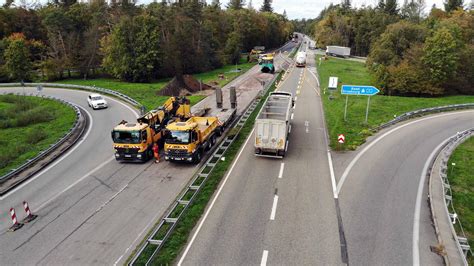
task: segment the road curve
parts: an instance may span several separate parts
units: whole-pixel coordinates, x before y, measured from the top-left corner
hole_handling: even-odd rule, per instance
[[[431,222],[427,201],[427,184],[422,191],[420,209],[420,219],[415,221],[416,202],[422,171],[430,155],[440,143],[457,132],[474,127],[474,111],[462,111],[438,114],[422,118],[389,128],[381,132],[368,143],[360,148],[358,153],[365,151],[350,170],[344,183],[338,182],[341,189],[339,196],[341,204],[341,209],[349,251],[349,263],[356,265],[409,265],[414,263],[417,251],[419,252],[419,260],[422,265],[443,265],[440,257],[430,251],[430,245],[436,245],[437,241]],[[419,224],[419,245],[413,244],[413,235],[415,230],[414,225]],[[356,152],[351,159],[355,158]]]

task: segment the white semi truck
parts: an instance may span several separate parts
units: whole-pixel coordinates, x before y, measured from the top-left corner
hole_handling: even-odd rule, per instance
[[[288,136],[291,127],[290,122],[291,111],[294,101],[291,93],[287,92],[272,92],[268,97],[256,119],[255,124],[255,141],[254,145],[255,151],[255,155],[259,156],[281,158],[285,156],[288,146]]]
[[[296,66],[299,67],[304,67],[306,64],[306,52],[301,51],[297,53],[296,58]]]
[[[326,53],[328,55],[345,57],[345,58],[350,56],[350,49],[349,47],[335,46],[327,46]]]

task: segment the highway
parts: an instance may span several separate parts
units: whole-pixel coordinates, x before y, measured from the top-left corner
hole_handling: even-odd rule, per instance
[[[338,265],[342,264],[365,265],[443,265],[442,258],[430,251],[430,246],[437,243],[427,203],[427,186],[422,174],[430,155],[440,143],[457,132],[474,126],[474,110],[433,115],[400,124],[380,132],[356,151],[341,153],[328,151],[321,106],[320,90],[311,72],[314,68],[314,61],[309,59],[306,70],[294,69],[279,89],[296,93],[297,98],[287,156],[283,160],[253,157],[253,134],[249,137],[237,160],[226,177],[179,258],[178,265],[306,265]],[[308,51],[308,58],[312,57],[312,51]],[[331,168],[336,174],[331,175]]]
[[[348,246],[350,264],[359,265],[411,265],[418,261],[423,265],[443,265],[442,258],[430,251],[430,246],[437,243],[436,237],[427,203],[427,182],[421,182],[425,186],[420,190],[420,182],[424,167],[430,155],[441,142],[460,131],[474,127],[474,111],[462,111],[434,115],[418,119],[384,130],[354,153],[345,154],[346,158],[340,160],[345,167],[359,154],[366,150],[350,170],[346,167],[339,168],[348,173],[344,182],[339,181],[338,185],[341,210]],[[419,235],[419,245],[415,244],[413,237]],[[417,198],[420,192],[419,206],[417,206]],[[419,220],[414,214],[419,210]]]
[[[316,262],[327,265],[342,264],[337,220],[328,165],[325,133],[319,91],[315,78],[303,68],[293,68],[278,90],[292,92],[296,97],[295,106],[289,143],[288,153],[283,160],[257,157],[253,153],[253,133],[249,138],[242,150],[226,183],[196,237],[180,262],[184,265],[251,265],[260,264],[264,259],[268,264],[293,265],[307,265]]]
[[[93,110],[87,106],[87,91],[45,88],[42,94],[55,96],[76,104],[86,110],[92,121],[89,129],[82,140],[67,153],[39,174],[1,198],[0,205],[0,261],[4,264],[53,264],[57,265],[72,264],[122,264],[143,238],[150,228],[165,212],[188,182],[197,169],[197,165],[185,164],[176,165],[168,162],[162,162],[157,165],[150,162],[143,164],[117,163],[114,158],[110,130],[122,119],[134,121],[137,114],[132,108],[112,98],[107,97],[110,107],[102,110]],[[15,232],[6,232],[12,223],[9,214],[10,207],[14,207],[20,221],[25,215],[22,204],[23,200],[27,201],[33,213],[39,215],[37,219]],[[23,92],[23,88],[2,88],[0,92]],[[36,93],[36,88],[24,88],[27,94]],[[289,43],[283,48],[291,50],[295,44]],[[245,80],[242,76],[232,84]]]

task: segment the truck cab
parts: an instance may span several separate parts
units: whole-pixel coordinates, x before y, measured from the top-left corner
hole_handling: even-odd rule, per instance
[[[146,162],[152,155],[151,146],[162,137],[162,132],[149,126],[148,124],[138,123],[130,123],[123,121],[122,123],[115,127],[111,133],[114,144],[115,155],[116,161],[139,161]]]

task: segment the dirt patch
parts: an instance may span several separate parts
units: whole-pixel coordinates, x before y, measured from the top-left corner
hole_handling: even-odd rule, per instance
[[[214,89],[213,87],[204,83],[200,84],[200,82],[191,75],[184,75],[184,85],[179,83],[176,78],[173,78],[164,88],[157,92],[157,95],[166,96],[187,96],[197,92]]]

